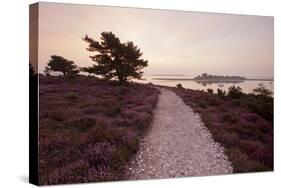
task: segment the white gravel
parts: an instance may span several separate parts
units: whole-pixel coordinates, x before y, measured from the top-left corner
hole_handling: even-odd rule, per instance
[[[209,131],[204,125],[199,115],[183,102],[182,99],[173,92],[169,90],[161,88],[161,92],[158,103],[154,111],[154,117],[151,129],[141,142],[140,150],[129,164],[127,170],[127,179],[140,179],[163,178],[195,176],[223,174],[228,174],[233,172],[233,169],[224,152],[224,148],[219,144],[214,142]]]

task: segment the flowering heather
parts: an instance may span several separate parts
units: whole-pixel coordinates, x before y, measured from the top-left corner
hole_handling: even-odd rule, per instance
[[[139,147],[139,139],[151,123],[153,110],[157,103],[159,91],[148,85],[133,83],[121,85],[113,81],[105,81],[83,76],[73,79],[68,79],[61,77],[40,77],[39,94],[39,174],[41,185],[99,181],[122,180],[123,168],[128,161],[137,151]]]
[[[249,94],[245,94],[240,91],[237,96],[233,91],[230,95],[220,93],[218,94],[206,93],[208,92],[179,88],[175,88],[167,87],[181,97],[186,104],[191,106],[195,111],[199,113],[203,121],[212,134],[214,140],[220,143],[225,147],[225,151],[234,168],[234,172],[239,173],[245,172],[268,171],[273,171],[273,98],[269,96],[265,96]]]

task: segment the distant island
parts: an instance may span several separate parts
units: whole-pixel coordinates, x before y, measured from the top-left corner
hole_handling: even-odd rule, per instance
[[[203,81],[242,81],[246,80],[246,78],[241,76],[227,76],[213,75],[205,73],[202,74],[196,77],[194,77],[194,80]]]

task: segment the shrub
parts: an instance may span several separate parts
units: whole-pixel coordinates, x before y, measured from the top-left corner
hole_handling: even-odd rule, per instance
[[[213,89],[209,88],[207,90],[208,93],[212,94],[213,93]]]
[[[75,92],[70,92],[65,94],[65,98],[68,100],[74,101],[78,99],[78,94]]]
[[[176,85],[178,87],[176,88],[183,89],[182,83],[181,85],[180,83]]]
[[[259,114],[262,117],[269,121],[273,121],[273,99],[272,97],[268,97],[260,95],[261,96],[252,97],[247,100],[247,106],[250,112]]]
[[[228,95],[227,96],[232,99],[237,99],[241,98],[243,94],[242,89],[238,86],[237,88],[234,84],[233,86],[229,87],[228,91]]]
[[[217,93],[219,97],[224,98],[225,98],[226,94],[226,92],[225,91],[221,89],[217,89]]]
[[[270,96],[272,95],[272,91],[269,91],[271,90],[264,88],[266,87],[259,87],[254,89],[253,88],[254,93],[258,94],[256,95],[267,96],[265,97]]]

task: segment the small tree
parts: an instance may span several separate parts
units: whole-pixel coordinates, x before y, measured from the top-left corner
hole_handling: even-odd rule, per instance
[[[92,70],[94,74],[101,75],[108,79],[117,78],[121,84],[125,82],[131,78],[141,79],[141,78],[143,72],[141,70],[148,65],[148,61],[141,59],[142,54],[140,50],[133,42],[129,41],[125,43],[121,43],[119,39],[111,32],[102,32],[101,35],[101,43],[91,38],[86,35],[83,39],[85,41],[89,44],[87,50],[96,54],[90,57],[95,63]]]
[[[260,87],[253,89],[254,93],[258,94],[256,95],[267,96],[271,96],[272,94],[272,92],[264,87]]]
[[[50,60],[49,61],[49,62],[45,68],[44,72],[46,73],[44,74],[50,74],[50,71],[60,72],[65,76],[73,76],[78,74],[79,73],[79,69],[78,68],[73,61],[68,60],[61,56],[53,55],[52,55]]]

